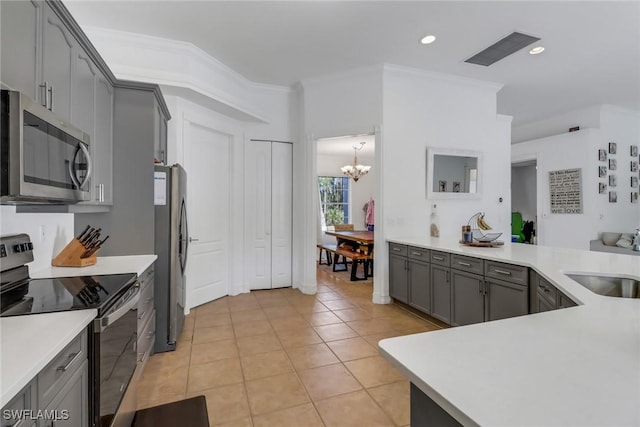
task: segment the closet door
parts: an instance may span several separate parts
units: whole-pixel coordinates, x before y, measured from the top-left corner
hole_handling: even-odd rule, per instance
[[[292,285],[291,271],[292,261],[292,160],[292,144],[272,142],[271,191],[272,195],[271,218],[272,241],[271,260],[271,270],[272,288],[288,287]]]
[[[292,144],[266,141],[249,141],[246,147],[245,158],[245,281],[249,289],[267,289],[291,286],[292,226]]]
[[[245,278],[249,285],[250,289],[271,289],[271,283],[271,142],[259,141],[248,141],[245,153]]]

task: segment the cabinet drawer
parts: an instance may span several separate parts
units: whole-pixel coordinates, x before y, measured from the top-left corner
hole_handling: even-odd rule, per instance
[[[143,291],[145,287],[149,284],[153,282],[154,276],[154,269],[153,265],[152,265],[139,276],[138,279],[140,286],[141,291]]]
[[[557,289],[553,285],[543,278],[538,276],[537,284],[536,286],[538,295],[542,297],[548,301],[553,308],[557,307]]]
[[[391,254],[403,256],[407,256],[407,249],[408,249],[407,245],[403,245],[394,243],[389,243],[389,254]]]
[[[484,270],[484,261],[481,259],[465,256],[455,254],[451,254],[451,268],[455,269],[469,272],[482,275]]]
[[[140,335],[144,326],[148,321],[154,309],[154,286],[146,286],[141,292],[140,298],[138,304],[138,314],[137,312],[138,320],[138,327],[137,331]]]
[[[155,310],[153,310],[149,317],[149,321],[144,326],[142,332],[138,335],[137,346],[137,351],[138,363],[144,365],[151,354],[152,354],[155,341],[156,321]],[[140,373],[143,371],[140,368]]]
[[[411,259],[420,260],[425,262],[429,262],[430,254],[430,250],[422,248],[416,247],[408,247],[408,257]]]
[[[37,378],[38,388],[38,403],[39,407],[46,407],[73,374],[82,364],[87,358],[87,341],[86,332],[83,332],[68,345],[39,373]]]
[[[432,250],[430,252],[430,261],[434,264],[436,264],[449,267],[450,263],[450,255],[449,253]]]
[[[485,263],[485,276],[527,286],[528,282],[528,268],[520,266],[492,261],[487,260]]]

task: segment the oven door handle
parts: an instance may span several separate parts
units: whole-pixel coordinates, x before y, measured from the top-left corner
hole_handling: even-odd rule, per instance
[[[139,284],[136,283],[135,288],[136,289],[134,294],[130,296],[128,300],[119,308],[113,312],[108,315],[101,318],[95,319],[94,324],[94,328],[95,332],[101,332],[110,325],[117,321],[138,304],[139,299],[140,295],[140,291]]]

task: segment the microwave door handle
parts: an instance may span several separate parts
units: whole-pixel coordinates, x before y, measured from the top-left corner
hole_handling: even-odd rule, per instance
[[[78,152],[77,150],[74,156],[68,164],[69,174],[73,184],[75,185],[78,190],[80,190],[80,183],[78,182],[74,168],[75,157],[76,157]]]
[[[84,153],[87,163],[87,172],[83,181],[79,184],[79,189],[82,189],[89,180],[91,176],[92,172],[92,162],[89,151],[85,145],[86,144],[80,143],[79,146],[80,148]]]

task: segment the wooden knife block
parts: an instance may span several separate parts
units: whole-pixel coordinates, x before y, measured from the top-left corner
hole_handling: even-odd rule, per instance
[[[96,264],[97,262],[96,252],[87,258],[81,258],[81,255],[86,252],[86,248],[82,245],[78,239],[75,238],[69,242],[61,252],[57,256],[52,259],[52,265],[59,267],[83,267]]]

